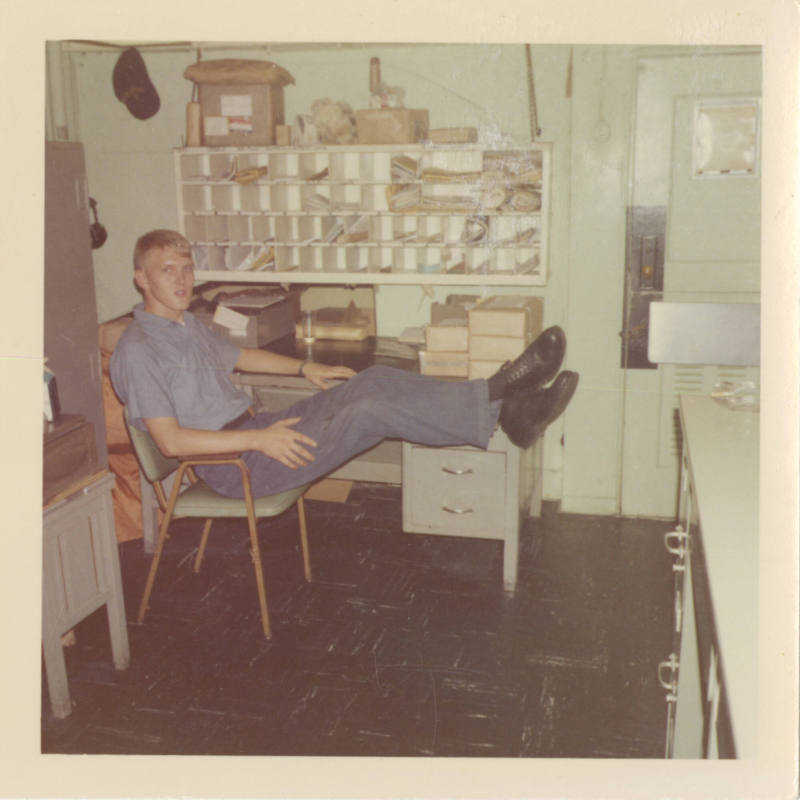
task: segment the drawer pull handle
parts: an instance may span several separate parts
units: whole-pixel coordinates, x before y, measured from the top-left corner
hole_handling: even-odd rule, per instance
[[[453,514],[459,514],[457,515],[472,513],[475,511],[471,508],[461,509],[457,508],[453,508],[446,506],[442,506],[442,509],[447,512]]]
[[[679,668],[679,663],[676,655],[671,653],[668,660],[659,663],[657,672],[660,685],[666,690],[675,695],[677,691],[677,672]],[[670,677],[664,678],[664,672],[668,671]]]
[[[473,473],[473,468],[453,468],[446,466],[444,466],[440,469],[444,472],[451,475],[464,475]]]
[[[667,551],[680,558],[684,558],[687,550],[686,545],[688,538],[688,533],[683,530],[679,525],[676,530],[669,532],[664,535],[664,541]]]

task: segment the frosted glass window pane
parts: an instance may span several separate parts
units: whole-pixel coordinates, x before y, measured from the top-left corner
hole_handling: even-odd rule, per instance
[[[716,105],[698,104],[695,113],[694,136],[694,167],[693,172],[694,176],[756,174],[758,147],[758,104],[754,101],[744,104]]]

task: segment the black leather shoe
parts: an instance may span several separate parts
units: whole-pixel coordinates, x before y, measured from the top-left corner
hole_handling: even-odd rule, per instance
[[[517,358],[502,367],[498,372],[505,382],[504,394],[524,386],[529,389],[537,388],[551,381],[557,374],[564,357],[566,346],[566,335],[560,326],[552,326],[540,334]]]
[[[564,371],[559,374],[551,385],[545,389],[541,388],[532,390],[523,386],[510,393],[502,402],[499,420],[502,429],[513,443],[520,448],[527,448],[539,437],[543,434],[548,425],[561,415],[569,403],[578,385],[579,375],[571,371]]]

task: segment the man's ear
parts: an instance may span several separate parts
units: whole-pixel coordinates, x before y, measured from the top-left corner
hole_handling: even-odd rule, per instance
[[[147,276],[144,270],[140,269],[134,269],[134,279],[136,284],[142,291],[146,290],[147,286]]]

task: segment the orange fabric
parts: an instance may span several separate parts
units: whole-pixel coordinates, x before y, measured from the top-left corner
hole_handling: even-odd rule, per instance
[[[123,406],[114,392],[109,375],[109,366],[111,351],[101,348],[103,383],[103,394],[109,467],[117,479],[112,493],[117,541],[126,541],[143,537],[140,482],[138,463],[128,436],[123,417]]]

